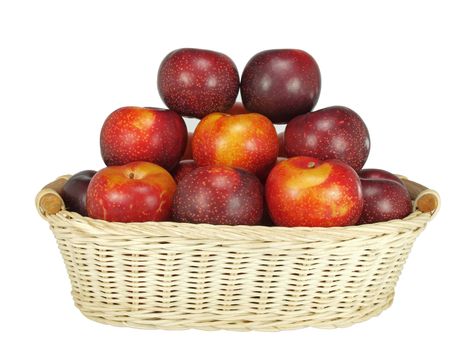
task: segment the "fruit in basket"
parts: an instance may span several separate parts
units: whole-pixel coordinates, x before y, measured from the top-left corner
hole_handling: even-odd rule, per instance
[[[350,166],[339,160],[331,160],[323,161],[310,157],[299,156],[282,161],[273,168],[267,179],[265,189],[266,201],[271,218],[276,225],[283,226],[343,226],[355,224],[359,218],[363,207],[363,201],[361,185],[357,174]]]
[[[385,170],[372,168],[366,168],[368,169],[363,169],[358,172],[360,178],[363,179],[383,179],[395,181],[405,187],[405,186],[401,179],[397,176]]]
[[[169,108],[184,116],[190,116],[201,118],[210,113],[226,111],[234,105],[239,89],[239,74],[233,61],[227,56],[221,53],[208,50],[189,48],[182,48],[169,53],[162,62],[159,68],[157,80],[159,93],[163,101]]]
[[[77,173],[70,177],[66,182],[63,187],[62,192],[62,198],[65,204],[67,210],[79,213],[83,216],[87,216],[86,201],[86,195],[88,186],[92,178],[97,172],[93,170],[85,170]]]
[[[408,191],[406,187],[392,180],[372,178],[372,179],[361,178],[364,207],[362,213],[358,222],[359,224],[372,223],[404,218],[412,212],[412,202]]]
[[[170,211],[176,184],[170,173],[160,166],[149,162],[133,162],[122,166],[111,166],[103,169],[96,173],[90,182],[87,193],[87,209],[90,217],[109,221],[128,222],[163,221],[170,219]]]
[[[370,139],[368,130],[365,124],[358,114],[348,108],[340,106],[333,106],[298,116],[289,122],[285,131],[285,149],[288,157],[301,156],[315,157],[322,160],[331,159],[340,159],[349,165],[357,171],[361,170],[368,157],[370,149]]]
[[[179,183],[182,178],[192,171],[197,168],[197,165],[195,161],[191,159],[187,159],[179,162],[179,163],[172,172],[172,175],[176,183]]]
[[[179,182],[175,193],[172,212],[173,219],[178,222],[201,223],[233,225],[254,225],[260,223],[263,212],[263,190],[260,181],[252,174],[246,171],[225,166],[204,166],[196,169],[189,173]]]
[[[241,79],[241,95],[243,103],[248,111],[260,113],[268,117],[275,123],[285,123],[296,116],[311,111],[318,101],[321,85],[320,71],[316,62],[311,55],[304,51],[293,49],[264,50],[252,57],[244,69]]]
[[[193,157],[199,166],[214,165],[224,165],[233,167],[242,168],[255,174],[258,176],[264,174],[275,162],[277,158],[279,147],[277,134],[274,126],[269,119],[262,115],[254,113],[235,115],[231,115],[220,113],[212,113],[201,120],[195,129],[192,143],[193,153]]]
[[[184,153],[187,141],[187,129],[183,118],[175,112],[169,110],[149,107],[122,107],[111,113],[105,121],[101,130],[100,139],[101,153],[106,166],[121,165],[136,161],[145,161],[155,163],[169,170],[176,166]]]

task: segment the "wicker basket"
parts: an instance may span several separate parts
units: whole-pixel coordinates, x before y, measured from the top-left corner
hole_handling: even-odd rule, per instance
[[[294,228],[251,226],[228,226],[201,224],[185,224],[172,222],[114,223],[87,218],[65,210],[60,195],[66,175],[48,185],[37,195],[36,204],[40,214],[48,221],[56,238],[72,284],[72,293],[75,304],[86,317],[105,324],[143,328],[178,329],[194,328],[209,330],[221,329],[274,331],[312,326],[329,328],[348,326],[377,315],[391,305],[397,280],[414,241],[439,208],[439,197],[437,193],[411,181],[404,179],[414,200],[414,212],[405,219],[367,225],[330,228]]]

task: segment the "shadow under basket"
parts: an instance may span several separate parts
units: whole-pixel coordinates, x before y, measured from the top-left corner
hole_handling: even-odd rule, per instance
[[[404,219],[365,225],[327,228],[246,226],[232,226],[168,222],[118,223],[92,219],[65,210],[60,194],[67,176],[62,176],[39,192],[36,198],[36,205],[41,216],[49,223],[57,241],[72,285],[72,295],[76,306],[89,319],[111,325],[158,329],[254,330],[269,331],[292,329],[310,326],[325,328],[342,327],[366,320],[380,313],[392,304],[395,286],[410,250],[416,238],[439,209],[440,200],[437,192],[403,178],[413,199],[414,211]]]

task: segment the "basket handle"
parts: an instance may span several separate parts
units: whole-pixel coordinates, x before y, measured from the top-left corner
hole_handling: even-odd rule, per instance
[[[439,194],[435,191],[428,188],[416,182],[406,179],[408,178],[401,177],[402,182],[404,183],[408,190],[411,197],[414,202],[414,210],[418,210],[422,212],[431,212],[433,217],[438,213],[440,206],[440,202],[441,202]]]
[[[62,198],[62,191],[63,187],[66,182],[71,176],[69,175],[65,175],[57,178],[57,179],[43,187],[43,189],[37,194],[35,204],[36,202],[36,207],[40,215],[44,218],[49,215],[57,214],[60,211],[65,209],[65,204]]]

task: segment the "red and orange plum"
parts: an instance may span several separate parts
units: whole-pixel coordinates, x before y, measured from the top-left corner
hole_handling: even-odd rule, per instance
[[[367,127],[359,115],[352,110],[348,108],[340,106],[333,106],[298,116],[291,120],[288,124],[285,131],[285,149],[288,157],[301,156],[315,157],[322,160],[333,159],[338,159],[343,161],[358,171],[362,168],[368,157],[370,149],[370,139]]]
[[[157,108],[123,107],[111,113],[105,121],[101,131],[100,140],[101,152],[104,162],[107,166],[122,165],[136,161],[143,161],[152,162],[170,170],[178,163],[184,153],[187,141],[187,129],[183,118],[173,111]]]
[[[118,166],[111,166],[103,169],[96,173],[90,182],[87,192],[87,209],[90,217],[109,221],[128,222],[161,221],[169,219],[173,197],[176,187],[176,183],[170,174],[163,168],[155,164],[147,162],[133,162],[126,165]]]
[[[184,48],[173,51],[166,56],[159,67],[157,82],[159,94],[164,102],[169,108],[184,116],[190,116],[201,118],[210,113],[227,111],[234,104],[239,90],[239,77],[237,69],[233,61],[227,56],[221,53],[208,50]]]
[[[277,164],[272,170],[267,178],[265,190],[266,201],[271,218],[276,225],[283,226],[343,226],[355,224],[359,218],[362,211],[363,203],[361,185],[357,174],[351,167],[338,160],[321,161],[315,158],[301,156],[288,159]]]
[[[260,181],[252,174],[241,169],[237,169],[225,166],[206,166],[197,168],[185,176],[178,184],[174,199],[172,213],[174,220],[181,222],[235,225],[254,225],[260,223],[263,212],[263,190]]]
[[[193,158],[199,166],[212,165],[224,165],[244,169],[253,173],[258,176],[266,174],[268,169],[273,166],[277,159],[279,147],[277,134],[274,126],[269,119],[262,115],[254,113],[235,115],[231,115],[220,113],[212,113],[201,120],[194,132],[192,145],[193,151]]]

